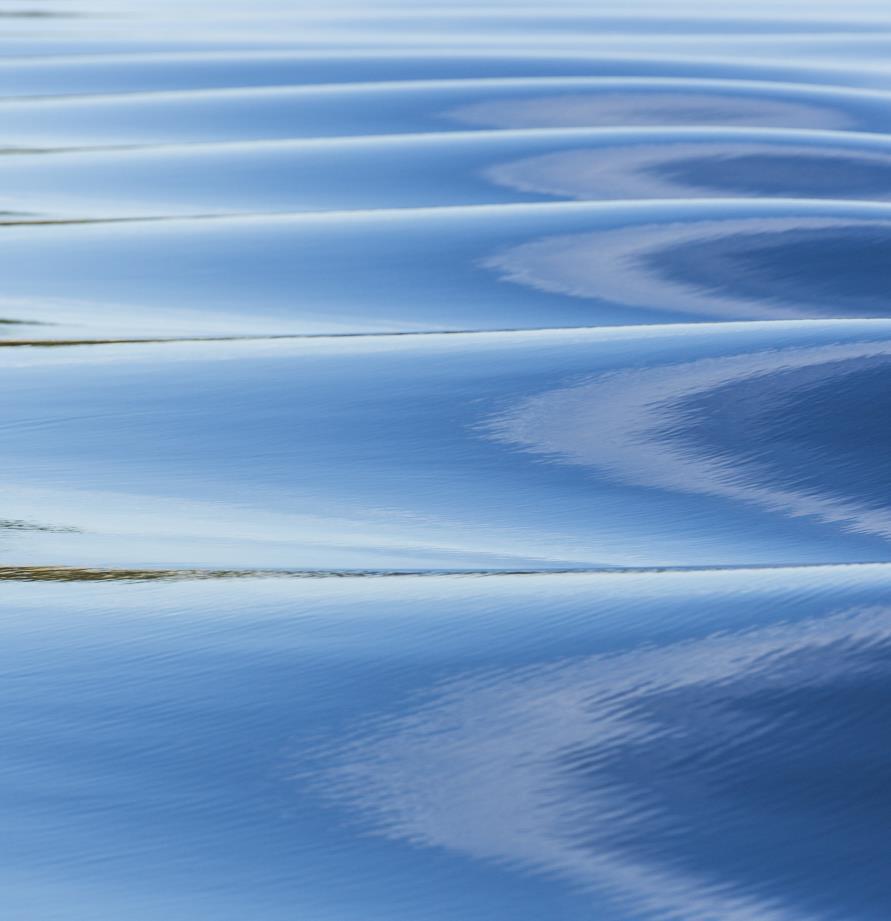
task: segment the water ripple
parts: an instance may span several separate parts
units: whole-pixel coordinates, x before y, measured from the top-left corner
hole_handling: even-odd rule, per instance
[[[887,714],[891,693],[891,436],[891,13],[880,0],[758,1],[728,9],[698,0],[631,0],[620,7],[565,0],[542,10],[510,0],[424,4],[239,0],[0,0],[0,676],[3,685],[0,874],[4,918],[422,921],[885,921],[891,899],[881,864],[889,839]]]

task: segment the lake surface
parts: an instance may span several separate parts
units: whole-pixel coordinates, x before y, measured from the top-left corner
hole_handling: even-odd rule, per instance
[[[311,5],[297,0],[0,0],[0,826],[0,917],[26,921],[119,921],[888,921],[891,895],[883,860],[891,840],[891,17],[886,3],[632,3]]]

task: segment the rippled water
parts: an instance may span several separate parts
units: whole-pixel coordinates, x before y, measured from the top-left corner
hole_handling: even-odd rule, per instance
[[[289,0],[53,0],[0,3],[0,669],[3,705],[0,769],[0,915],[19,921],[245,921],[647,921],[887,921],[891,905],[883,855],[889,839],[891,742],[891,12],[883,2],[717,4],[639,0],[613,7],[567,2],[541,9],[512,3],[325,7]]]

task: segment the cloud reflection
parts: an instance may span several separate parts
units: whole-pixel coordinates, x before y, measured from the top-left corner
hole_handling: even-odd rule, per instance
[[[704,198],[719,196],[769,196],[837,198],[843,188],[846,197],[883,201],[891,198],[891,152],[879,149],[857,149],[811,138],[807,143],[755,143],[743,140],[671,142],[660,137],[658,141],[645,139],[632,143],[615,143],[587,149],[559,151],[497,164],[486,171],[487,178],[497,184],[523,192],[572,198],[610,200],[625,199]]]
[[[605,896],[643,917],[676,918],[688,921],[797,921],[817,917],[793,905],[795,887],[774,887],[783,870],[777,854],[785,822],[796,815],[793,767],[801,757],[819,760],[834,743],[831,706],[798,714],[805,728],[787,734],[784,726],[796,720],[795,704],[819,702],[825,689],[885,674],[879,653],[891,642],[891,610],[876,606],[794,624],[785,623],[608,656],[597,655],[524,668],[505,668],[439,683],[415,710],[366,726],[357,742],[336,752],[323,780],[339,805],[358,810],[382,836],[547,874]],[[745,879],[746,853],[728,856],[708,848],[717,818],[760,849],[761,873],[750,886]],[[780,804],[774,817],[759,815],[731,792],[742,782],[776,786]],[[839,814],[808,815],[818,832],[830,835]],[[828,844],[832,859],[857,861],[866,855],[838,853]],[[839,803],[840,810],[856,809],[856,791]],[[854,737],[852,744],[871,745],[868,739]]]
[[[845,112],[844,107],[834,100],[808,101],[768,94],[763,88],[741,88],[728,81],[702,82],[686,89],[680,80],[677,88],[669,89],[671,81],[665,78],[648,82],[642,81],[640,88],[605,85],[599,92],[554,94],[476,102],[452,109],[448,114],[451,119],[468,125],[496,128],[555,128],[562,127],[715,125],[790,128],[846,129],[856,125],[855,118]]]
[[[588,233],[546,237],[503,250],[483,263],[505,280],[545,291],[676,315],[722,320],[796,319],[839,316],[888,316],[891,312],[888,304],[886,280],[891,220],[797,216],[674,221]],[[826,263],[833,249],[854,246],[862,257],[840,265]]]
[[[891,511],[882,495],[874,502],[858,499],[834,487],[800,483],[796,477],[796,457],[778,458],[787,465],[783,476],[763,462],[772,444],[756,426],[747,432],[746,453],[724,451],[722,444],[685,437],[695,429],[697,420],[687,411],[692,401],[725,389],[727,394],[745,382],[768,380],[771,399],[777,402],[783,394],[781,375],[806,370],[837,390],[848,374],[855,374],[868,361],[891,357],[891,343],[871,343],[776,350],[615,372],[527,398],[487,422],[483,429],[489,437],[556,462],[587,467],[616,481],[689,494],[710,496],[748,503],[774,513],[815,519],[854,532],[875,535],[891,541]],[[821,445],[827,474],[831,472],[832,442]],[[826,407],[806,405],[815,416],[826,412]]]

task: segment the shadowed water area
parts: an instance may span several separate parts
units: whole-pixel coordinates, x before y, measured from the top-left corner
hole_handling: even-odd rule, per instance
[[[882,859],[888,846],[891,679],[891,397],[891,15],[881,2],[755,3],[724,9],[704,2],[558,3],[312,5],[301,0],[53,0],[0,3],[0,729],[0,916],[23,921],[245,921],[887,921],[891,905]]]

